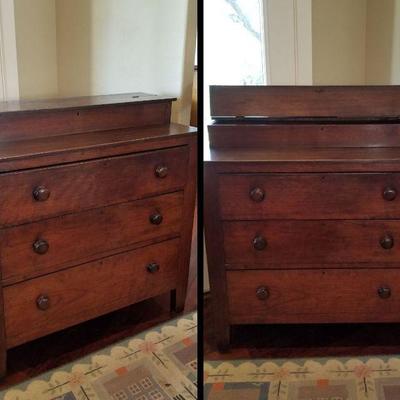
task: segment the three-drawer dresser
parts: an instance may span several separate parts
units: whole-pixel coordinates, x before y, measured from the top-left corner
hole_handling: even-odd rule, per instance
[[[209,127],[209,146],[205,155],[205,231],[212,301],[214,305],[217,342],[221,350],[229,347],[231,326],[237,324],[340,323],[359,323],[400,322],[400,86],[345,87],[213,86],[210,90],[212,123]]]
[[[0,103],[0,258],[1,270],[0,371],[3,375],[6,370],[6,350],[34,339],[157,295],[171,292],[171,307],[177,311],[183,310],[186,292],[196,188],[196,129],[170,122],[172,98],[133,93],[120,95],[86,97],[44,101]]]

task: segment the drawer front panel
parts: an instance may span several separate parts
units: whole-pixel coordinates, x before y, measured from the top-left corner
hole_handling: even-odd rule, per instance
[[[177,279],[177,260],[179,239],[177,239],[106,258],[102,260],[72,268],[4,288],[5,322],[8,349],[22,343],[123,307],[153,296],[166,292],[175,288]],[[158,264],[158,270],[149,273],[148,266],[152,263]]]
[[[381,174],[269,174],[219,175],[219,195],[222,218],[227,220],[232,219],[337,219],[400,218],[400,174],[395,173]]]
[[[90,259],[109,251],[116,250],[134,243],[148,241],[156,238],[180,235],[183,201],[183,191],[142,200],[105,207],[15,227],[3,229],[1,242],[3,283],[7,284],[33,276],[54,271],[61,268],[65,263],[80,264],[79,260],[86,257]],[[47,243],[47,251],[41,253],[35,246],[41,242]]]
[[[307,323],[362,322],[400,322],[400,277],[398,271],[389,269],[385,270],[377,270],[332,270],[278,271],[227,271],[227,285],[231,323]]]
[[[225,262],[229,264],[243,264],[247,267],[255,267],[267,264],[282,263],[294,264],[351,263],[394,263],[400,261],[400,221],[375,221],[273,221],[251,222],[223,222]]]
[[[85,162],[63,166],[46,168],[0,175],[0,184],[2,188],[0,195],[0,201],[3,206],[0,211],[0,217],[1,225],[11,225],[82,210],[128,201],[166,192],[171,192],[183,187],[185,183],[188,158],[188,152],[186,147],[175,148],[144,153]]]

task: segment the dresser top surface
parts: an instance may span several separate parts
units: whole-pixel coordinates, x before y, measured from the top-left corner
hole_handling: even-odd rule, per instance
[[[170,96],[160,96],[138,92],[136,93],[127,93],[107,95],[88,96],[64,98],[45,99],[27,100],[0,102],[0,114],[7,113],[30,112],[44,110],[59,110],[96,107],[110,105],[117,105],[133,103],[143,103],[173,101],[177,98]]]
[[[197,128],[178,124],[171,123],[167,125],[118,129],[58,136],[53,136],[14,141],[0,142],[0,173],[10,171],[41,166],[66,163],[116,155],[126,154],[163,148],[185,145],[196,140]]]
[[[278,148],[262,149],[251,148],[241,149],[235,148],[211,149],[207,148],[204,153],[204,157],[205,161],[220,162],[263,162],[267,163],[288,162],[353,162],[376,161],[400,161],[400,147],[386,148],[374,147],[366,148],[301,148]]]

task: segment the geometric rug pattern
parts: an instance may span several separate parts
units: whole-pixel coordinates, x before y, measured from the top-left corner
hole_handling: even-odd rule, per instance
[[[197,399],[197,313],[192,313],[181,318],[173,320],[102,350],[56,370],[51,371],[27,382],[0,392],[0,399],[9,400],[144,400],[190,400]]]
[[[368,358],[307,359],[283,360],[222,361],[206,362],[204,366],[204,399],[211,400],[352,400],[400,400],[400,357],[394,356],[381,356]]]

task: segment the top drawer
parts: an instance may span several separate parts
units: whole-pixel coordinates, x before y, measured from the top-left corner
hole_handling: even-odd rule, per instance
[[[168,149],[66,165],[5,174],[0,176],[0,204],[0,226],[12,225],[62,214],[136,199],[161,193],[174,191],[183,187],[185,183],[188,158],[188,152],[186,146]]]
[[[400,173],[378,173],[374,174],[360,173],[327,173],[325,174],[251,174],[219,175],[219,198],[222,218],[226,220],[277,219],[329,219],[400,218]]]

